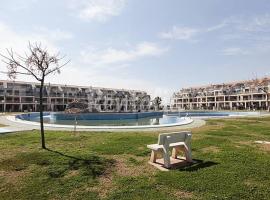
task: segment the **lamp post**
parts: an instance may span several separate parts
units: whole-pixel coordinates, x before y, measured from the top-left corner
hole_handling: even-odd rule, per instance
[[[35,113],[37,110],[37,101],[35,99]]]

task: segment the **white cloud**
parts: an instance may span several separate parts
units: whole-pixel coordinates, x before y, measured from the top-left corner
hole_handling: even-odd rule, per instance
[[[129,70],[120,70],[120,68],[125,68],[126,66],[125,62],[132,61],[149,56],[157,56],[167,51],[167,48],[163,48],[154,43],[144,42],[129,48],[131,50],[110,48],[102,51],[95,51],[93,55],[88,51],[84,58],[87,63],[83,63],[79,60],[74,60],[62,69],[60,75],[50,76],[46,78],[46,82],[54,83],[67,84],[90,86],[108,87],[117,88],[133,89],[144,90],[153,95],[153,97],[158,95],[164,98],[169,93],[166,88],[159,88],[149,80],[134,76]],[[3,53],[5,49],[13,47],[15,51],[22,53],[26,50],[28,41],[39,41],[50,49],[58,50],[59,48],[55,42],[56,41],[61,38],[58,33],[63,31],[56,31],[57,34],[50,32],[49,34],[45,34],[48,30],[45,28],[38,28],[32,34],[18,32],[5,24],[0,22],[0,43],[1,45],[0,52]],[[91,65],[92,62],[97,62],[101,64],[117,64],[112,67],[102,68]],[[27,76],[18,76],[17,80],[28,81],[36,81],[32,78]],[[0,71],[6,71],[6,66],[0,61]],[[6,74],[0,74],[0,79],[7,79]],[[89,60],[88,54],[94,58],[94,60]],[[66,39],[71,38],[68,35]]]
[[[221,29],[227,26],[228,25],[226,21],[223,21],[223,22],[214,26],[210,27],[209,27],[205,30],[208,32],[216,31]]]
[[[226,48],[222,50],[221,54],[223,55],[230,56],[243,55],[247,55],[248,53],[247,51],[242,49],[243,48],[235,47],[229,47],[231,48]]]
[[[48,28],[44,27],[39,27],[35,28],[35,34],[37,34],[41,36],[39,37],[46,38],[49,40],[54,41],[58,41],[72,39],[73,37],[72,33],[65,31],[64,31],[60,29],[49,30]]]
[[[227,28],[223,30],[223,34],[221,36],[222,39],[229,40],[244,40],[248,42],[249,41],[269,41],[270,39],[269,35],[270,29],[270,15],[268,14],[263,14],[265,15],[243,16],[245,15],[236,16],[232,16],[224,20],[220,25],[221,28],[225,27]]]
[[[254,40],[252,39],[259,40],[268,41],[270,38],[269,36],[258,35],[258,33],[264,34],[270,32],[270,14],[263,14],[265,15],[246,16],[242,15],[236,16],[232,16],[225,19],[220,23],[216,25],[203,28],[193,28],[185,26],[183,27],[173,26],[171,30],[164,32],[159,33],[159,37],[164,39],[187,40],[192,40],[196,36],[200,34],[206,34],[210,32],[213,32],[221,30],[221,38],[226,39],[239,39],[244,38],[247,40]]]
[[[266,15],[262,15],[256,16],[250,19],[242,19],[238,24],[238,28],[243,31],[254,32],[270,32],[270,15],[268,14],[264,14]]]
[[[181,27],[173,26],[171,30],[169,31],[160,33],[159,36],[164,39],[170,39],[185,40],[189,40],[193,38],[197,33],[198,35],[199,30],[194,28],[186,27]]]
[[[40,43],[45,46],[50,51],[55,52],[59,50],[59,48],[56,44],[57,40],[58,41],[64,40],[72,38],[72,34],[61,30],[59,29],[54,30],[50,30],[44,27],[42,28],[38,28],[34,31],[29,33],[30,32],[20,32],[13,29],[11,27],[4,23],[0,21],[0,42],[1,46],[0,50],[1,54],[7,48],[12,48],[19,53],[24,53],[27,48],[28,44],[28,42],[36,42]]]
[[[1,46],[0,49],[0,53],[5,55],[7,54],[6,49],[8,49],[12,48],[14,52],[19,53],[17,54],[23,55],[28,49],[28,42],[34,42],[41,43],[43,47],[46,47],[50,53],[55,53],[59,51],[60,49],[56,44],[54,40],[51,39],[49,32],[47,36],[43,33],[43,34],[35,32],[29,33],[22,33],[17,31],[13,29],[9,26],[4,23],[0,22],[0,42]],[[18,77],[20,80],[31,81],[35,81],[35,80],[28,76],[20,76]],[[0,71],[7,71],[5,64],[2,62],[0,57]],[[7,77],[5,74],[1,74],[1,79],[7,79]],[[52,30],[50,35],[54,35],[53,30]]]
[[[153,56],[157,56],[162,54],[168,50],[168,48],[164,48],[154,43],[144,42],[137,45],[129,50],[125,50],[112,48],[108,48],[104,50],[94,50],[82,51],[81,54],[82,58],[85,63],[97,65],[104,65],[118,63],[122,63],[132,61],[139,59],[143,57]]]
[[[93,21],[91,20],[98,21],[106,21],[110,18],[114,16],[120,15],[121,12],[125,6],[126,2],[126,0],[72,0],[70,1],[70,5],[69,7],[74,10],[77,14],[76,15],[80,18],[87,21]]]
[[[6,9],[10,11],[17,12],[28,9],[31,6],[37,3],[39,1],[37,0],[27,0],[21,1],[13,0],[9,0],[8,2],[7,0],[4,4],[4,6],[2,2],[1,1],[1,6],[6,7]]]

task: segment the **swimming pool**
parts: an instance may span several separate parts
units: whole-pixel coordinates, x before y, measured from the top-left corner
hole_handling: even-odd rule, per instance
[[[107,128],[116,127],[162,127],[180,125],[187,124],[192,122],[192,120],[184,117],[163,115],[163,112],[156,112],[134,113],[93,113],[71,114],[64,113],[44,112],[44,122],[48,125],[59,126],[57,125],[73,126],[75,125],[89,127],[103,127]],[[39,113],[29,113],[25,114],[17,115],[15,119],[26,121],[38,123],[40,119],[39,117]]]
[[[244,112],[222,111],[183,111],[181,112],[170,112],[165,114],[162,112],[153,112],[131,113],[95,113],[73,114],[62,113],[48,112],[44,112],[44,117],[45,127],[66,128],[74,128],[76,124],[76,126],[81,129],[131,129],[154,128],[170,127],[177,126],[186,125],[191,123],[197,118],[201,119],[210,118],[214,118],[235,117],[256,116],[260,115],[260,112]],[[9,120],[18,122],[26,124],[39,126],[39,113],[27,113],[18,115],[9,118]]]
[[[256,116],[260,115],[260,112],[246,111],[239,112],[235,111],[181,111],[179,112],[168,112],[167,115],[170,116],[187,117],[185,116],[196,118],[209,118],[226,117],[237,117],[252,116]]]

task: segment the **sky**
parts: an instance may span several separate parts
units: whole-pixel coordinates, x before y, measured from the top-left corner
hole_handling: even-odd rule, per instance
[[[182,88],[202,85],[257,78],[270,75],[270,0],[146,0],[42,0],[0,0],[0,52],[5,54],[6,48],[11,48],[15,51],[22,54],[27,51],[28,42],[41,42],[52,54],[59,51],[72,61],[63,68],[61,74],[47,77],[46,82],[87,86],[108,87],[143,90],[148,92],[152,97],[161,96],[164,103],[168,103],[172,94]],[[30,81],[35,80],[24,76],[19,76],[17,80]],[[0,61],[0,71],[6,71],[6,65]],[[4,80],[8,79],[5,74],[0,74],[0,79]]]

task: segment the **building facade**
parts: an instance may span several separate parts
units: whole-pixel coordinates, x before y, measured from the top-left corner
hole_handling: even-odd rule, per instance
[[[246,81],[241,81],[232,83],[222,84],[217,84],[205,86],[198,87],[184,88],[178,92],[174,93],[171,99],[171,109],[174,110],[226,110],[269,110],[270,102],[270,77],[265,78]]]
[[[50,84],[45,84],[43,94],[44,111],[64,111],[67,105],[75,100],[87,103],[90,111],[97,112],[125,112],[148,111],[150,107],[150,95],[143,91],[119,89],[93,87]],[[40,84],[32,82],[9,81],[3,80],[0,83],[0,112],[5,112],[38,111],[39,109],[39,92]]]

